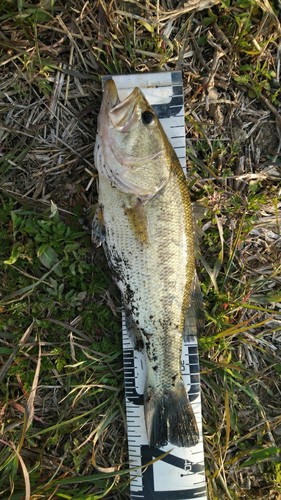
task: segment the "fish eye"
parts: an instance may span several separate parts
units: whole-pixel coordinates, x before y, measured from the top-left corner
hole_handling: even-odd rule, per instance
[[[142,121],[144,125],[148,125],[152,123],[154,119],[154,114],[150,111],[143,111],[141,115]]]

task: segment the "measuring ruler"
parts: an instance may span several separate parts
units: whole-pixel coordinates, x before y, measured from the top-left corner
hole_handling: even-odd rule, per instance
[[[146,377],[146,365],[144,353],[134,349],[133,341],[126,332],[125,316],[122,321],[124,370],[127,424],[131,484],[131,500],[141,499],[150,500],[207,500],[206,490],[201,412],[199,364],[198,355],[196,317],[192,318],[191,310],[188,319],[188,332],[184,333],[182,359],[182,375],[196,418],[200,434],[200,440],[196,446],[185,448],[177,447],[169,444],[160,448],[150,447],[148,443],[145,425],[143,399],[144,388]],[[139,87],[156,112],[185,172],[186,169],[186,154],[184,112],[183,89],[181,72],[145,73],[113,76],[121,102],[135,87]],[[160,458],[166,452],[171,452],[147,467],[143,467],[151,461]]]

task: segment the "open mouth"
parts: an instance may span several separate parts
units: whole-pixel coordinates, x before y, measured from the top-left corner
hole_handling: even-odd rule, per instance
[[[118,94],[116,85],[113,79],[109,79],[105,81],[104,88],[104,98],[107,103],[109,111],[110,110],[120,103],[120,100]]]
[[[140,89],[136,88],[121,102],[119,98],[116,86],[113,80],[107,80],[105,84],[105,92],[108,99],[109,107],[109,113],[110,119],[114,127],[118,128],[121,132],[126,132],[133,124],[138,119],[136,111],[136,106],[141,95]]]

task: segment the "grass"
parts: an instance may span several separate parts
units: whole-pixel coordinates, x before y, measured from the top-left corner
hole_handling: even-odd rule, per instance
[[[280,323],[280,45],[279,2],[254,0],[223,0],[207,10],[190,10],[175,1],[143,2],[29,1],[3,0],[0,7],[0,340],[0,422],[0,498],[59,498],[70,499],[129,498],[127,453],[122,364],[120,301],[101,250],[93,249],[90,239],[91,208],[97,201],[93,152],[97,113],[101,102],[101,74],[181,69],[184,77],[189,184],[193,200],[206,206],[200,221],[201,235],[198,268],[202,286],[206,319],[205,333],[199,339],[202,378],[203,424],[209,499],[279,499],[281,494]]]

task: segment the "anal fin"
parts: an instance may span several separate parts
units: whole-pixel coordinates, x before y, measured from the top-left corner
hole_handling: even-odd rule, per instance
[[[129,310],[125,307],[125,317],[126,327],[127,333],[129,337],[134,345],[134,349],[138,351],[141,351],[144,347],[142,336],[140,331],[138,327],[135,323],[133,319]]]

